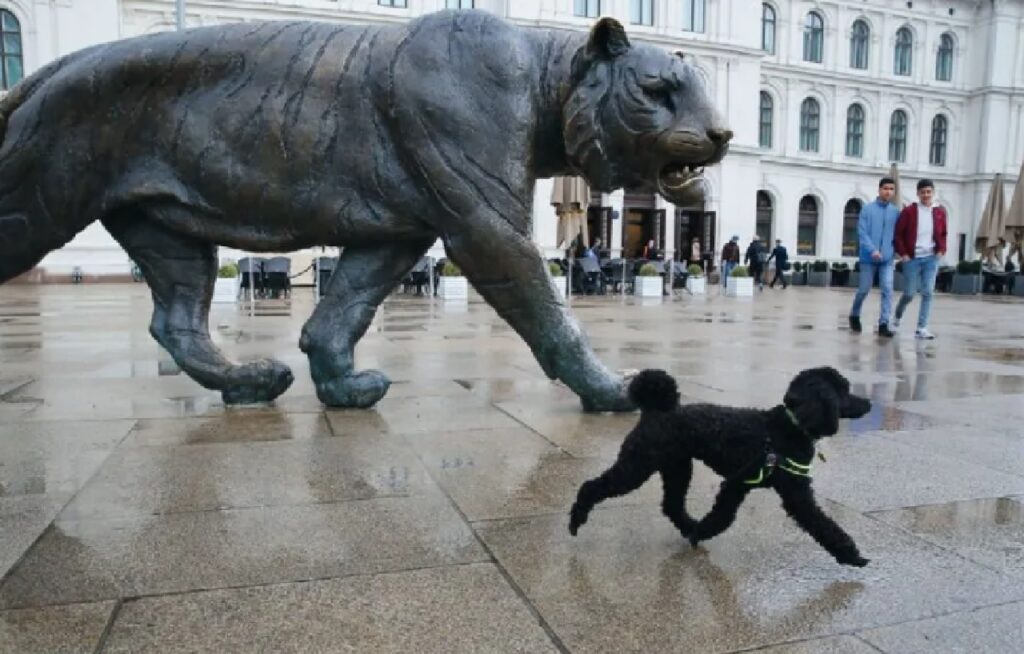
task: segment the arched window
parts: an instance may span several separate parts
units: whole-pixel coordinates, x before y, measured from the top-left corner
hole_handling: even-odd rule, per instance
[[[858,20],[853,23],[850,44],[850,67],[854,69],[868,69],[868,60],[870,36],[870,29],[866,22],[862,20]]]
[[[705,31],[705,0],[683,0],[683,30],[691,32],[702,33]]]
[[[770,54],[775,54],[775,49],[776,15],[775,9],[767,3],[762,3],[762,49]]]
[[[929,163],[935,166],[945,166],[946,160],[946,151],[948,127],[947,119],[941,114],[935,116],[932,122]]]
[[[896,32],[896,43],[894,55],[894,74],[902,76],[907,76],[911,75],[912,61],[913,35],[909,28],[903,27]]]
[[[0,89],[6,90],[11,88],[23,79],[23,62],[21,32],[21,27],[17,18],[9,11],[0,8],[0,61],[2,67]]]
[[[846,204],[844,208],[843,217],[842,256],[847,257],[857,256],[859,250],[858,225],[859,215],[863,205],[859,199],[850,199]]]
[[[800,126],[800,150],[808,152],[817,152],[819,148],[820,116],[820,107],[817,101],[812,98],[807,98],[801,103]]]
[[[847,157],[863,157],[864,133],[864,110],[860,104],[855,103],[850,105],[847,112],[846,135],[846,143],[845,152]]]
[[[771,196],[765,191],[758,191],[756,198],[756,218],[755,233],[761,237],[764,244],[770,249],[773,242],[773,206]]]
[[[941,36],[936,62],[936,79],[940,81],[951,81],[953,71],[954,41],[952,36],[948,33]]]
[[[814,196],[808,195],[802,198],[799,203],[797,246],[797,255],[812,256],[816,254],[816,247],[819,217],[819,209],[817,200]]]
[[[771,95],[767,92],[761,90],[760,97],[759,141],[760,148],[772,148],[773,123],[773,101]]]
[[[895,110],[891,117],[889,135],[889,159],[893,162],[905,162],[906,158],[907,140],[907,114],[902,110]]]
[[[808,13],[805,23],[803,38],[803,60],[808,62],[821,63],[823,59],[824,21],[819,13],[813,11]]]

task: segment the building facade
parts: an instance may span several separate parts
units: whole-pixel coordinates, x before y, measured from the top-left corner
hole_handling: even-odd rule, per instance
[[[657,197],[621,192],[594,196],[590,224],[591,238],[600,237],[613,254],[635,254],[651,238],[661,250],[687,260],[693,238],[716,252],[730,236],[780,238],[798,257],[834,260],[854,255],[856,213],[875,196],[878,179],[897,164],[904,200],[912,200],[916,181],[926,176],[936,182],[938,199],[950,211],[950,259],[973,256],[973,237],[994,173],[1003,173],[1010,191],[1024,156],[1024,0],[481,0],[187,0],[186,24],[191,27],[252,20],[301,19],[357,23],[402,21],[444,8],[474,8],[489,11],[521,25],[586,30],[598,16],[614,16],[624,23],[632,39],[695,55],[706,87],[735,136],[727,159],[707,171],[704,203],[678,208]],[[0,0],[2,88],[7,88],[55,58],[91,44],[176,28],[175,0]],[[77,266],[87,275],[125,274],[131,263],[100,225],[95,223],[65,248],[46,257],[40,267],[59,277]],[[550,203],[551,180],[538,182],[534,206],[534,239],[547,256],[557,254],[557,220]]]

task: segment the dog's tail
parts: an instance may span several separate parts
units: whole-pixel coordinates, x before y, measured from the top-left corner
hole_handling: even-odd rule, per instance
[[[655,411],[666,412],[674,410],[679,402],[680,397],[676,381],[669,374],[662,370],[643,370],[631,382],[629,386],[629,398],[644,411]]]

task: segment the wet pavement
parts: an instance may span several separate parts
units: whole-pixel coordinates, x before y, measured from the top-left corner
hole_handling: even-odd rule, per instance
[[[815,464],[815,490],[825,509],[853,536],[872,563],[860,570],[839,566],[786,517],[771,493],[753,493],[730,530],[695,551],[660,514],[660,483],[654,479],[634,494],[600,505],[576,539],[568,536],[566,515],[579,485],[608,466],[636,415],[583,415],[573,394],[545,378],[522,341],[480,301],[452,305],[401,294],[389,299],[357,351],[358,366],[384,369],[396,383],[374,411],[327,411],[317,402],[297,338],[313,304],[309,290],[297,290],[290,316],[252,316],[215,304],[210,323],[216,341],[236,360],[272,355],[293,366],[297,383],[272,406],[233,409],[183,375],[146,332],[151,303],[144,286],[0,287],[0,653],[15,652],[725,652],[1019,652],[1024,632],[1024,302],[939,296],[933,307],[933,343],[850,334],[845,325],[850,292],[824,289],[775,290],[751,300],[686,296],[643,302],[615,297],[577,299],[573,307],[602,359],[615,369],[665,368],[677,376],[684,400],[767,407],[779,402],[791,377],[806,366],[834,365],[875,403],[871,412],[822,445],[828,462]],[[698,465],[689,499],[692,514],[706,512],[720,480]]]

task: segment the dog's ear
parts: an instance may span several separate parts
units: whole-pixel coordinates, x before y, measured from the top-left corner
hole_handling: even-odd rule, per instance
[[[801,427],[815,437],[833,435],[838,432],[840,412],[840,396],[830,379],[816,371],[803,371],[792,381],[783,402],[795,415]]]

